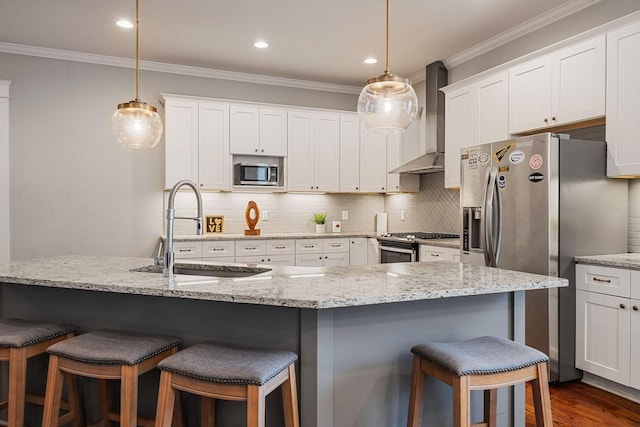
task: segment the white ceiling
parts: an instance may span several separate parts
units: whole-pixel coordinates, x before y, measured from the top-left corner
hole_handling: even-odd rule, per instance
[[[141,60],[353,86],[361,86],[366,79],[382,74],[385,66],[385,0],[239,0],[223,1],[201,0],[140,0],[140,52]],[[391,0],[391,73],[412,77],[433,61],[450,59],[490,39],[496,43],[540,26],[592,4],[600,0]],[[124,58],[135,57],[135,31],[116,28],[115,21],[122,18],[135,19],[135,0],[0,0],[0,51],[10,51],[14,44]],[[267,50],[255,49],[253,42],[262,38],[271,44]],[[378,65],[365,65],[362,61],[369,56],[378,57]]]

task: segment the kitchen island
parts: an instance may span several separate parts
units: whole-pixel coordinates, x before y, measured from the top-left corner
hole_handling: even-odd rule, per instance
[[[454,341],[491,334],[522,342],[524,338],[524,295],[526,290],[567,286],[567,281],[563,279],[451,262],[407,263],[325,268],[286,267],[265,267],[271,270],[244,277],[228,278],[177,274],[173,283],[155,271],[151,259],[132,258],[69,256],[11,263],[0,268],[0,316],[52,320],[76,324],[82,332],[102,328],[114,328],[152,333],[172,334],[181,338],[184,346],[207,340],[266,348],[273,347],[294,351],[301,356],[298,364],[301,423],[304,427],[385,427],[406,425],[412,345],[427,341]],[[431,380],[427,389],[428,400],[425,406],[425,426],[443,426],[451,423],[451,390],[446,386]],[[518,387],[515,393],[500,392],[499,426],[524,425],[524,388]],[[230,403],[219,405],[218,422],[226,426],[244,426],[242,406]],[[272,396],[267,403],[268,425],[277,426],[280,422],[279,396]],[[472,415],[481,414],[481,393],[472,397]],[[255,266],[234,265],[236,271]],[[187,415],[194,413],[187,398]],[[222,264],[216,267],[228,271],[229,267]],[[196,425],[191,416],[187,425]]]

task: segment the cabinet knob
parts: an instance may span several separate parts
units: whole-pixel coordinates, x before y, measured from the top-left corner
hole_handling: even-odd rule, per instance
[[[257,153],[258,151],[257,147],[254,151]]]
[[[632,307],[634,311],[638,311],[639,310],[638,306],[635,305]]]
[[[544,118],[544,123],[548,123],[548,119],[546,118]]]
[[[359,190],[359,187],[356,187],[356,190]]]
[[[312,186],[309,188],[313,190],[315,188]]]
[[[322,260],[322,256],[320,256],[319,259]]]
[[[625,304],[622,304],[622,303],[618,306],[622,309],[625,309],[626,308]]]
[[[266,260],[269,262],[272,260],[270,258]]]
[[[317,189],[319,189],[319,186],[314,187]]]
[[[554,117],[556,116],[552,117],[552,121],[556,121],[556,117]]]
[[[203,187],[203,183],[200,183],[200,187]]]
[[[264,149],[259,150],[263,153],[264,151]],[[555,121],[555,118],[554,119]]]

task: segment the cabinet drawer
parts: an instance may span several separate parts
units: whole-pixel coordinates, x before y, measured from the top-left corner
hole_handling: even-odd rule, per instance
[[[270,265],[295,266],[295,255],[291,254],[279,254],[271,255],[267,254],[266,257],[265,264]]]
[[[203,258],[230,257],[235,257],[235,241],[218,241],[216,242],[203,242]]]
[[[263,254],[256,254],[254,255],[236,256],[235,259],[235,263],[264,264],[266,261],[266,256]]]
[[[614,268],[588,264],[576,264],[576,288],[593,292],[630,298],[630,289],[631,271],[627,269]]]
[[[236,256],[259,255],[266,255],[266,244],[265,240],[241,240],[236,242],[235,247]]]
[[[296,241],[295,246],[295,251],[296,255],[300,254],[321,253],[323,252],[322,245],[322,239],[301,239]]]
[[[266,255],[291,255],[295,254],[295,240],[266,240]]]
[[[322,239],[323,247],[323,253],[340,253],[349,252],[349,238],[340,238],[336,239]]]
[[[196,242],[187,241],[183,242],[174,242],[173,245],[174,257],[177,259],[187,259],[202,258],[203,248],[202,242]]]
[[[419,262],[444,261],[459,261],[459,249],[443,247],[435,246],[424,245],[420,245]]]
[[[315,254],[308,253],[304,254],[295,254],[295,266],[307,266],[314,267],[323,265],[323,254]]]

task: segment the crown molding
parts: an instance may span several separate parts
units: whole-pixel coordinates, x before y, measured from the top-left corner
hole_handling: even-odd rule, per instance
[[[525,35],[566,17],[586,8],[603,0],[572,0],[557,7],[522,24],[489,39],[483,42],[457,54],[443,61],[449,69],[454,67]]]
[[[351,86],[278,77],[221,70],[147,61],[140,61],[140,69],[157,72],[185,75],[208,78],[287,87],[312,90],[350,94],[359,94],[363,88]],[[46,48],[0,42],[0,52],[62,60],[95,64],[135,69],[135,60],[133,59]]]

